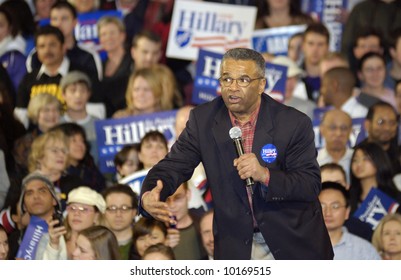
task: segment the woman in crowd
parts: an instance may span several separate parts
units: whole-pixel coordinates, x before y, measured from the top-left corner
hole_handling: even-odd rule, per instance
[[[166,101],[163,97],[163,89],[162,80],[157,76],[157,72],[152,68],[143,68],[135,71],[130,77],[126,92],[126,100],[127,108],[117,111],[113,116],[113,118],[120,118],[149,113],[153,113],[165,110],[169,110],[173,107],[172,103],[164,102]]]
[[[107,110],[107,116],[109,117],[117,111],[117,110],[122,109],[126,106],[125,99],[125,93],[131,71],[132,63],[132,59],[129,52],[127,52],[124,46],[126,36],[124,23],[119,18],[110,16],[103,16],[97,24],[100,44],[107,55],[107,59],[103,62],[103,79],[101,82],[101,95],[104,97]]]
[[[388,88],[384,85],[386,74],[386,64],[385,60],[383,56],[374,52],[370,52],[363,55],[358,64],[358,77],[361,83],[361,93],[358,100],[367,107],[369,107],[376,103],[380,100],[387,102],[392,105],[396,110],[397,106],[393,89]]]
[[[34,96],[30,99],[27,110],[27,114],[29,119],[29,123],[28,132],[23,136],[19,138],[15,141],[13,153],[17,167],[18,171],[17,175],[20,180],[27,175],[29,167],[28,166],[27,159],[31,151],[33,142],[38,136],[48,131],[59,123],[61,112],[61,105],[59,101],[55,96],[45,93]]]
[[[261,29],[294,25],[309,24],[313,22],[313,20],[310,16],[306,14],[301,11],[301,2],[298,0],[262,0],[258,2],[258,11],[255,29]]]
[[[375,230],[372,239],[372,243],[380,254],[384,260],[401,260],[401,215],[397,213],[395,214],[389,214],[382,218]]]
[[[401,203],[401,194],[397,189],[393,182],[394,175],[391,163],[389,158],[385,151],[376,143],[363,142],[354,147],[354,152],[351,161],[351,173],[350,199],[351,213],[355,212],[359,206],[366,198],[372,188],[377,188],[394,199],[399,203]]]
[[[83,182],[80,178],[73,175],[68,175],[65,171],[67,166],[68,154],[68,140],[61,131],[50,131],[39,136],[33,141],[31,151],[28,158],[28,166],[29,172],[38,171],[48,177],[54,184],[56,190],[59,194],[59,198],[62,204],[64,211],[65,205],[65,201],[69,192],[73,189],[83,184]]]
[[[81,231],[78,236],[76,242],[76,248],[72,254],[73,260],[116,260],[120,259],[118,248],[118,243],[116,238],[113,232],[106,227],[98,225],[96,225]]]
[[[86,136],[85,130],[79,125],[75,123],[63,123],[53,128],[52,130],[61,130],[68,139],[68,161],[66,173],[78,177],[83,181],[84,185],[88,186],[96,191],[101,192],[106,187],[106,183],[105,179],[95,163],[89,152],[89,145]]]
[[[167,229],[164,223],[160,221],[146,218],[142,217],[138,222],[134,224],[133,231],[133,246],[130,254],[130,258],[135,260],[142,259],[143,255],[147,248],[153,245],[160,243],[164,244],[167,240]]]
[[[52,224],[49,224],[50,247],[57,250],[60,246],[60,237],[64,236],[66,241],[67,253],[67,258],[72,259],[73,253],[76,249],[78,236],[80,232],[94,225],[99,225],[102,221],[102,216],[104,213],[106,208],[106,204],[103,198],[100,194],[86,186],[82,186],[73,190],[68,194],[67,207],[67,215],[64,224],[61,228],[56,227]]]
[[[44,93],[35,96],[30,99],[27,110],[28,117],[30,121],[30,127],[29,129],[34,136],[39,135],[46,132],[50,129],[55,126],[60,122],[60,118],[62,111],[62,107],[58,99],[54,96],[50,94]]]

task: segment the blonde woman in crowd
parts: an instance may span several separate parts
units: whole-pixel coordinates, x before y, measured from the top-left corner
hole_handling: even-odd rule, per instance
[[[33,141],[31,151],[28,158],[28,168],[29,172],[37,171],[46,176],[52,181],[61,202],[63,210],[65,209],[65,201],[69,192],[73,189],[83,184],[81,179],[75,176],[66,174],[65,171],[67,167],[68,157],[68,140],[62,131],[50,131],[49,132],[42,134]]]
[[[161,102],[161,107],[165,110],[170,110],[174,108],[179,108],[183,106],[183,97],[181,93],[178,89],[176,79],[173,73],[170,68],[165,65],[161,64],[157,64],[152,67],[154,69],[156,76],[160,78],[163,89],[163,92]]]
[[[108,117],[112,116],[116,111],[125,107],[125,94],[132,67],[132,60],[129,52],[127,52],[125,47],[126,33],[125,25],[119,17],[108,16],[104,16],[98,21],[97,26],[99,37],[99,42],[102,48],[107,53],[107,58],[103,63],[103,80],[101,81],[100,94],[104,99]]]
[[[162,80],[157,75],[153,68],[143,68],[135,71],[130,77],[126,93],[126,100],[127,108],[117,111],[113,116],[113,118],[119,118],[157,112],[164,110],[168,110],[172,108],[172,104],[169,104],[163,100],[163,89]]]
[[[27,113],[29,120],[29,128],[27,133],[15,141],[13,154],[16,162],[20,168],[20,169],[23,174],[20,174],[22,179],[27,173],[27,159],[30,152],[33,141],[36,138],[58,124],[60,120],[61,110],[61,105],[59,101],[55,96],[45,93],[43,93],[31,98],[27,109]]]
[[[103,198],[100,194],[86,186],[82,186],[72,190],[68,195],[67,208],[67,214],[66,219],[62,228],[58,229],[52,225],[49,227],[50,243],[50,247],[54,248],[58,248],[59,240],[62,235],[64,235],[67,246],[67,255],[68,259],[72,259],[78,243],[78,236],[82,231],[91,227],[92,226],[101,224],[102,220],[102,216],[105,212],[106,204]]]
[[[58,99],[54,96],[50,94],[45,93],[34,96],[32,99],[30,99],[27,110],[28,117],[32,126],[33,124],[33,130],[37,130],[37,134],[45,133],[50,129],[55,126],[60,122],[60,117],[62,113],[62,107]]]
[[[401,260],[401,215],[397,213],[395,214],[389,214],[384,217],[380,222],[374,231],[372,239],[372,243],[377,250],[381,255],[384,260]]]

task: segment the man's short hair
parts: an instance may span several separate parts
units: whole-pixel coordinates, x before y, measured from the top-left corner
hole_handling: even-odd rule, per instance
[[[137,47],[138,43],[138,42],[141,38],[145,38],[157,44],[161,44],[162,40],[161,40],[160,36],[155,33],[148,30],[142,30],[135,35],[132,40],[132,47]]]
[[[388,108],[392,110],[397,117],[397,121],[398,120],[398,116],[397,112],[394,107],[390,104],[384,101],[380,101],[370,107],[368,110],[367,117],[366,115],[366,120],[372,121],[377,108]]]
[[[345,181],[346,179],[346,173],[344,169],[341,165],[337,164],[338,163],[330,162],[332,163],[327,163],[319,167],[321,172],[328,170],[326,171],[339,171],[343,176]]]
[[[327,28],[324,24],[315,22],[317,23],[315,23],[309,24],[304,32],[304,38],[306,37],[308,33],[316,33],[325,37],[328,44],[330,41],[330,34]]]
[[[322,183],[322,188],[321,192],[323,192],[325,190],[335,190],[340,192],[343,196],[345,200],[347,208],[349,205],[350,196],[349,193],[344,186],[340,184],[341,183],[327,181]]]
[[[131,198],[131,207],[132,207],[137,210],[138,210],[138,197],[135,192],[134,192],[130,186],[123,184],[118,184],[114,185],[105,189],[102,193],[102,195],[106,202],[108,196],[111,194],[125,194]]]
[[[382,37],[379,32],[377,32],[374,28],[368,27],[362,29],[357,32],[354,38],[353,44],[353,48],[357,46],[358,44],[358,40],[372,36],[374,36],[378,38],[379,40],[380,47],[384,48]]]
[[[258,69],[257,69],[261,76],[265,77],[265,64],[266,64],[265,60],[262,55],[258,52],[252,49],[244,48],[234,48],[229,50],[223,55],[222,62],[228,59],[238,60],[253,61],[256,63]]]
[[[72,4],[67,1],[55,1],[57,2],[53,4],[50,11],[52,11],[54,9],[65,9],[69,10],[75,20],[77,17],[77,13],[76,9]]]
[[[59,28],[50,25],[46,25],[46,26],[39,27],[36,32],[35,35],[34,42],[35,40],[35,46],[37,45],[37,41],[40,36],[54,35],[61,44],[63,45],[65,41],[64,36],[62,32]]]

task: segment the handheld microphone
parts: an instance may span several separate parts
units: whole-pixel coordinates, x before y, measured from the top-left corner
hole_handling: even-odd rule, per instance
[[[233,141],[237,154],[238,158],[239,157],[244,154],[244,150],[242,142],[242,132],[240,128],[236,126],[234,127],[232,127],[229,132],[230,137]],[[252,185],[254,185],[254,181],[252,177],[248,178],[246,178],[246,186],[248,190],[252,194],[253,194]]]

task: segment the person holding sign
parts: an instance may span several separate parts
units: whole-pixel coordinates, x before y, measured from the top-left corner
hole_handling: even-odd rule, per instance
[[[171,216],[166,199],[174,193],[181,184],[190,178],[196,166],[202,161],[212,191],[214,206],[214,259],[333,259],[333,251],[323,218],[318,196],[321,189],[320,172],[316,159],[316,152],[311,120],[301,112],[277,102],[263,92],[266,84],[265,73],[265,62],[261,54],[251,49],[235,48],[227,51],[223,57],[220,70],[220,82],[222,95],[210,102],[199,106],[192,110],[186,127],[168,155],[151,169],[144,181],[141,192],[140,213],[171,224],[177,224]],[[244,154],[238,157],[228,131],[234,126],[238,126],[242,130],[244,142]],[[247,188],[245,182],[247,178],[255,183]]]
[[[389,196],[392,201],[387,206],[387,209],[382,209],[382,212],[389,212],[391,204],[396,203],[401,204],[401,192],[396,187],[393,182],[394,173],[388,156],[377,143],[363,142],[354,147],[354,152],[351,159],[351,178],[350,197],[351,213],[356,211],[366,199],[370,199],[369,193],[376,189],[380,191],[375,200],[380,200],[381,207],[386,208],[385,202],[385,197]],[[397,211],[401,211],[399,206]]]

